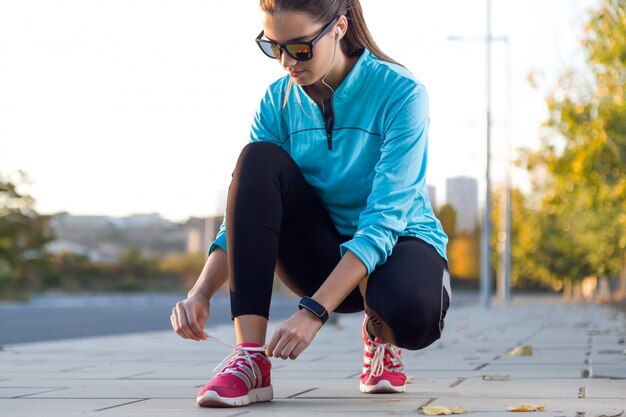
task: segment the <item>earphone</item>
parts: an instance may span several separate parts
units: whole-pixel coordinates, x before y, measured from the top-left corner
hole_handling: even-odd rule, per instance
[[[296,90],[295,97],[298,104],[301,109],[306,116],[310,119],[317,122],[318,121],[309,115],[304,108],[301,101],[300,93],[299,89],[295,86]],[[335,64],[336,46],[334,51],[332,60],[331,67],[321,80],[324,85],[331,90],[334,95],[335,90],[329,85],[325,82],[326,75],[327,77],[330,72]],[[339,42],[342,32],[340,28],[336,26],[336,30],[337,35],[336,44]],[[322,105],[323,107],[323,102]]]

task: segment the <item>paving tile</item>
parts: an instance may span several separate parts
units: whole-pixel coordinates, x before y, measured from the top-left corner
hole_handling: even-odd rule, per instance
[[[35,395],[59,390],[64,389],[63,387],[27,387],[15,386],[13,387],[0,387],[0,399],[17,398]]]
[[[23,398],[21,399],[0,399],[0,410],[2,410],[4,416],[15,416],[14,412],[29,412],[31,416],[48,416],[54,413],[68,417],[75,415],[82,415],[83,412],[90,412],[111,407],[115,407],[129,402],[128,400],[106,399],[77,399],[69,401],[65,399],[41,399]],[[132,401],[137,401],[142,399],[135,399]]]
[[[592,376],[595,378],[613,378],[626,379],[626,361],[610,365],[596,364],[592,364]]]
[[[286,415],[314,415],[318,413],[324,413],[324,415],[343,415],[347,412],[358,413],[403,413],[414,412],[429,399],[412,398],[405,401],[391,396],[364,396],[358,400],[350,398],[346,399],[319,399],[311,398],[275,400],[269,403],[255,404],[249,407],[236,409],[220,409],[200,408],[196,406],[195,401],[181,400],[148,400],[100,413],[100,415],[105,417],[117,415],[131,416],[140,415],[133,412],[140,410],[157,413],[166,411],[173,415],[213,415],[227,416],[242,415],[266,415],[271,412],[273,416],[282,413]]]
[[[626,400],[622,399],[580,399],[576,398],[562,399],[545,398],[541,397],[527,398],[522,399],[518,398],[493,398],[485,395],[481,398],[469,398],[465,397],[461,398],[456,397],[438,398],[429,405],[438,405],[450,407],[462,407],[470,414],[493,412],[498,413],[503,413],[500,415],[511,417],[511,413],[507,412],[508,406],[517,406],[523,404],[541,405],[545,407],[545,412],[539,415],[557,416],[561,415],[566,416],[575,416],[577,412],[585,412],[588,417],[603,414],[612,415],[626,409]],[[490,417],[494,415],[489,414]]]
[[[272,360],[275,401],[239,409],[205,409],[195,406],[195,393],[215,373],[211,370],[231,352],[229,348],[213,342],[184,341],[171,332],[155,332],[7,346],[0,354],[0,408],[2,417],[47,416],[189,416],[202,415],[239,416],[296,416],[301,415],[340,416],[415,415],[422,404],[435,399],[433,404],[466,406],[468,410],[491,417],[511,415],[505,411],[507,405],[530,402],[545,405],[551,416],[574,416],[576,411],[588,411],[587,417],[625,410],[626,379],[581,378],[582,369],[592,369],[592,376],[601,376],[600,371],[614,378],[626,378],[626,363],[619,340],[626,335],[626,315],[594,306],[557,303],[553,305],[530,298],[506,308],[486,310],[473,306],[450,310],[443,338],[424,350],[403,352],[407,374],[414,378],[406,393],[380,396],[363,394],[358,391],[358,378],[362,367],[361,315],[342,316],[338,326],[325,326],[308,349],[295,361]],[[534,355],[529,357],[507,357],[506,351],[521,344],[533,345]],[[230,343],[234,342],[232,326],[211,327],[211,333]],[[483,381],[482,375],[509,374],[511,381]],[[270,323],[269,335],[278,323]],[[586,398],[578,399],[581,387]]]
[[[482,379],[469,379],[460,384],[456,388],[455,393],[462,398],[477,398],[483,396],[487,396],[490,398],[514,398],[518,399],[533,398],[577,398],[580,388],[588,386],[589,380],[587,379],[512,379],[508,381],[486,381]]]
[[[576,367],[568,364],[560,365],[543,365],[531,366],[527,364],[523,366],[507,364],[492,363],[484,367],[481,371],[486,374],[509,374],[515,378],[553,378],[557,379],[568,378],[580,378],[582,375],[582,371],[587,368],[582,363]]]

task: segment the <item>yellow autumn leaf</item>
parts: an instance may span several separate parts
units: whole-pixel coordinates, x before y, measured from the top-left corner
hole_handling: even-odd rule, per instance
[[[452,407],[450,408],[442,406],[427,406],[422,408],[423,414],[431,416],[441,415],[460,414],[464,413],[466,411],[461,407]]]
[[[532,346],[519,346],[509,351],[508,354],[510,356],[530,356],[533,354],[533,350]]]
[[[508,407],[508,411],[513,412],[527,412],[544,411],[544,406],[538,406],[527,404],[523,404],[525,405],[513,406]]]

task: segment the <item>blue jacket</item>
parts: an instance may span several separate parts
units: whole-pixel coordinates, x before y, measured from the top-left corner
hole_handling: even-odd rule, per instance
[[[366,49],[331,98],[325,102],[325,115],[300,86],[293,82],[285,108],[283,104],[289,80],[288,75],[271,84],[262,100],[251,127],[251,141],[270,141],[284,148],[295,161],[329,213],[339,233],[353,238],[339,246],[341,257],[349,249],[365,264],[369,275],[390,256],[399,236],[415,236],[432,245],[443,258],[447,260],[446,251],[447,237],[431,206],[426,183],[428,129],[429,125],[428,96],[425,88],[403,67],[380,60]],[[226,251],[225,222],[224,221],[209,251],[209,255],[217,245]]]

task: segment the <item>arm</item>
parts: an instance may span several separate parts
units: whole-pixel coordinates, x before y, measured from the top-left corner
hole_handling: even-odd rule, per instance
[[[375,173],[371,192],[368,197],[365,209],[360,213],[357,230],[353,238],[339,246],[342,256],[348,250],[356,254],[367,267],[368,274],[372,273],[377,266],[383,264],[391,253],[400,234],[407,228],[407,212],[418,204],[423,204],[420,193],[424,188],[427,166],[427,147],[429,122],[428,111],[428,95],[422,84],[416,84],[408,94],[397,97],[394,104],[385,116],[383,141],[380,158],[374,167]]]
[[[215,293],[221,288],[228,278],[228,272],[227,253],[219,247],[211,252],[196,283],[188,293],[189,298],[198,295],[210,300]]]
[[[326,308],[330,315],[339,305],[359,284],[363,279],[367,277],[367,271],[366,267],[354,253],[348,250],[323,284],[312,297]],[[316,317],[314,317],[311,313],[307,312],[310,316],[319,321]]]

